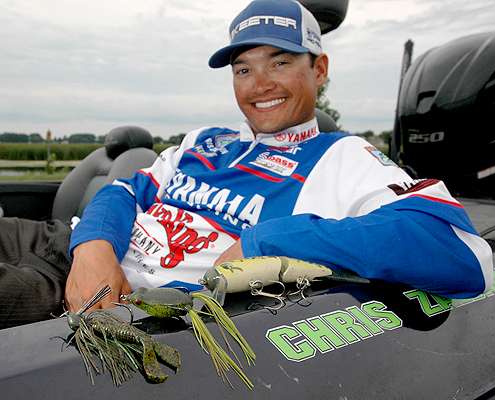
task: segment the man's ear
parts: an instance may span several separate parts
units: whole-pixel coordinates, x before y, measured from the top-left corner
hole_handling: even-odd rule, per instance
[[[328,79],[328,68],[329,62],[328,57],[325,53],[321,53],[323,54],[318,55],[315,60],[314,63],[314,68],[316,80],[318,87],[319,87],[326,83]]]

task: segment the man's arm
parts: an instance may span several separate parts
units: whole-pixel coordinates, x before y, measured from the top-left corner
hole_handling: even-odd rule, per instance
[[[488,245],[474,234],[463,231],[434,216],[423,212],[385,206],[364,216],[339,220],[325,219],[309,214],[287,217],[262,223],[252,229],[244,231],[241,237],[243,254],[247,257],[262,255],[283,255],[323,264],[332,267],[350,269],[364,277],[383,280],[390,282],[407,284],[426,291],[450,297],[474,297],[487,289],[491,282],[491,252]],[[471,247],[457,235],[467,235],[483,254],[480,261]]]
[[[324,264],[336,268],[348,268],[365,277],[404,284],[450,297],[473,297],[490,287],[493,279],[493,263],[491,250],[486,242],[478,236],[461,204],[451,197],[442,182],[433,180],[414,181],[401,170],[369,149],[369,144],[356,138],[349,138],[341,141],[335,152],[328,153],[321,162],[320,169],[313,172],[296,207],[294,215],[263,222],[241,233],[242,255],[247,257],[265,255],[284,255]]]
[[[225,250],[217,259],[214,263],[215,267],[216,266],[224,262],[241,259],[244,258],[244,254],[243,254],[241,241],[239,238],[235,243]]]
[[[107,283],[112,289],[112,296],[94,307],[111,306],[111,301],[118,301],[119,295],[128,293],[131,289],[120,266],[120,262],[127,252],[132,230],[137,212],[144,212],[154,203],[158,201],[164,188],[173,175],[184,150],[192,146],[202,129],[191,132],[187,135],[179,148],[171,147],[163,151],[151,167],[138,171],[131,179],[119,179],[101,189],[95,196],[85,209],[81,220],[72,233],[69,251],[73,258],[73,262],[66,286],[65,297],[70,310],[76,310],[99,289]]]

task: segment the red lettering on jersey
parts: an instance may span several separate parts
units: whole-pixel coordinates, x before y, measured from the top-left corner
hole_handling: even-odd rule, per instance
[[[172,212],[163,208],[160,213],[162,218],[157,221],[165,228],[169,249],[169,253],[165,257],[161,257],[160,262],[161,267],[166,268],[173,268],[183,261],[185,254],[193,254],[209,247],[210,243],[216,241],[219,235],[217,232],[212,232],[206,237],[199,236],[197,231],[185,225],[193,221],[193,217],[183,210],[178,209],[175,218],[172,217]]]

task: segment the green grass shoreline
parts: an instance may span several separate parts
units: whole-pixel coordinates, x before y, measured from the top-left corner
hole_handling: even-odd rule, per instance
[[[42,160],[33,161],[21,160],[0,160],[0,169],[9,169],[11,168],[16,169],[20,168],[24,169],[35,168],[44,168],[46,165],[46,161]],[[62,161],[53,161],[52,164],[54,168],[58,168],[67,167],[72,168],[78,165],[82,161],[78,160],[66,160]]]
[[[53,172],[48,174],[45,170],[46,166],[46,161],[39,160],[35,161],[17,160],[0,160],[0,170],[7,171],[19,171],[23,174],[15,175],[4,175],[0,173],[0,182],[15,182],[20,181],[24,182],[33,181],[62,181],[71,170],[82,161],[76,160],[52,161]]]

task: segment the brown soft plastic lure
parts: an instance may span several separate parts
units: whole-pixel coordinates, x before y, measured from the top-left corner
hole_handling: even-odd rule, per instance
[[[94,311],[85,316],[84,311],[107,295],[109,291],[106,287],[101,290],[80,310],[76,313],[67,313],[68,324],[74,331],[74,339],[92,383],[94,383],[93,372],[102,373],[106,368],[110,371],[114,383],[118,386],[131,377],[135,371],[140,370],[150,383],[162,383],[169,377],[161,370],[158,360],[168,366],[176,372],[180,368],[181,360],[179,352],[174,348],[156,341],[149,335],[110,312],[102,310]]]

